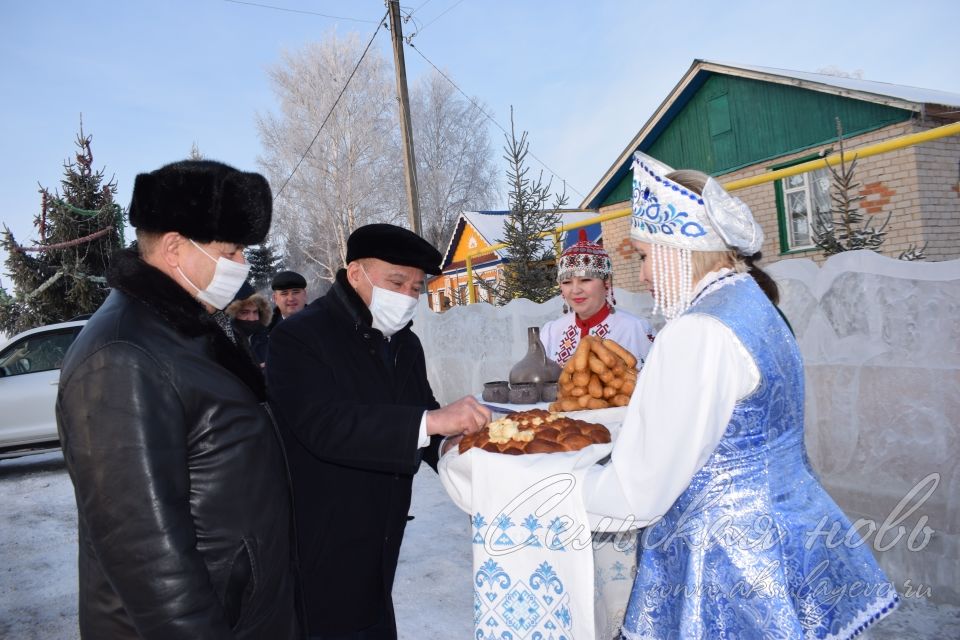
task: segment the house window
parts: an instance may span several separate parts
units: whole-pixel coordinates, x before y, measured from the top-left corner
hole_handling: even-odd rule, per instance
[[[486,288],[481,286],[477,286],[478,297],[478,301],[483,302],[491,303],[491,296],[489,290]],[[483,278],[484,283],[488,286],[492,287],[495,286],[495,278]]]
[[[459,285],[458,290],[458,299],[457,304],[464,305],[468,303],[467,293],[467,289],[466,284],[462,284],[464,285]]]
[[[831,174],[828,169],[824,168],[789,177],[776,182],[777,202],[780,229],[781,253],[814,248],[816,244],[815,240],[816,220],[829,220],[831,206],[830,197]],[[805,158],[799,162],[809,160]]]

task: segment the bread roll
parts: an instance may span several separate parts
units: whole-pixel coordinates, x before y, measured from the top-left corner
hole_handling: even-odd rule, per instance
[[[603,398],[603,389],[604,387],[599,378],[594,374],[591,378],[588,387],[588,391],[590,395],[594,398]]]
[[[589,423],[534,408],[533,410],[515,413],[491,423],[477,434],[461,439],[459,449],[462,454],[471,448],[480,448],[486,451],[511,455],[576,451],[592,444],[611,442],[609,431],[602,425]],[[589,398],[597,402],[605,401]]]
[[[629,369],[635,369],[637,362],[636,357],[623,347],[614,341],[606,339],[608,340],[603,340],[603,346],[605,347],[624,362]]]
[[[598,409],[609,408],[610,404],[605,400],[592,397],[588,397],[587,408],[590,409]]]
[[[611,350],[604,346],[604,342],[601,338],[590,343],[591,349],[596,356],[609,368],[616,366],[617,362],[617,358]]]
[[[525,452],[530,454],[543,453],[549,453],[562,452],[570,450],[560,443],[556,441],[537,437],[525,446]]]
[[[591,354],[588,360],[588,367],[591,372],[598,375],[604,372],[609,370],[609,367],[595,355]]]
[[[582,372],[586,370],[588,366],[588,361],[590,353],[590,349],[586,341],[587,336],[580,344],[574,354],[572,359],[575,371]]]

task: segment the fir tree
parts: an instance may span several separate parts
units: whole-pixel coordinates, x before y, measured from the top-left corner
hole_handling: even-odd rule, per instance
[[[36,244],[28,247],[19,244],[9,229],[5,229],[0,243],[8,253],[6,267],[13,284],[13,295],[0,288],[0,329],[10,334],[46,324],[65,321],[75,316],[94,312],[107,296],[107,287],[104,275],[111,252],[123,246],[124,211],[114,201],[117,189],[115,179],[105,183],[103,170],[93,171],[92,136],[83,134],[82,123],[76,142],[78,149],[74,161],[65,161],[60,193],[40,186],[42,208],[34,221],[37,232]]]
[[[251,265],[248,279],[253,287],[258,290],[263,289],[270,285],[275,274],[283,268],[281,258],[274,251],[271,245],[263,243],[257,246],[248,248],[245,252],[246,261]]]
[[[509,188],[508,199],[510,211],[504,226],[504,237],[499,241],[506,244],[506,258],[501,280],[493,286],[476,277],[476,283],[490,294],[491,300],[504,303],[516,298],[526,298],[536,302],[544,302],[558,295],[555,269],[556,255],[549,238],[551,234],[561,223],[560,210],[568,201],[565,192],[554,196],[552,207],[546,206],[551,197],[552,180],[544,183],[542,171],[536,179],[530,177],[526,162],[529,146],[525,130],[517,140],[511,108],[511,133],[506,138],[504,159],[508,161],[507,176]]]
[[[870,216],[865,217],[858,209],[857,203],[865,197],[861,194],[854,195],[854,191],[861,185],[854,181],[857,160],[856,155],[848,166],[844,154],[844,139],[842,125],[840,119],[836,117],[836,124],[841,160],[838,167],[828,166],[832,179],[830,212],[816,217],[813,222],[814,240],[827,256],[850,250],[863,249],[878,251],[886,238],[886,228],[893,214],[889,212],[882,224],[876,226]],[[908,261],[925,260],[926,242],[921,248],[913,244],[899,254],[898,259]]]
[[[850,250],[863,249],[878,250],[885,240],[886,233],[885,229],[890,219],[890,213],[878,228],[870,217],[865,218],[859,209],[858,203],[865,196],[854,192],[861,186],[855,179],[857,160],[856,155],[848,165],[844,152],[844,140],[841,120],[837,118],[836,123],[841,160],[838,166],[827,166],[832,176],[831,205],[829,213],[816,216],[813,221],[814,240],[827,256]]]

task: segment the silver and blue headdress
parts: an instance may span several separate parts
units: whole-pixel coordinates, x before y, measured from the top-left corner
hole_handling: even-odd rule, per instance
[[[759,251],[763,241],[763,231],[754,219],[748,206],[739,199],[728,194],[716,180],[709,177],[701,195],[667,177],[674,169],[637,150],[634,155],[631,239],[651,244],[655,302],[655,311],[658,307],[668,319],[674,317],[689,307],[692,296],[692,279],[691,251],[735,251],[748,257]]]

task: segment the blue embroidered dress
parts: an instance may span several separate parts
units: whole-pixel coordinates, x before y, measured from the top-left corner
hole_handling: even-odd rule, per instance
[[[719,442],[662,519],[643,530],[638,560],[638,570],[623,626],[624,638],[725,638],[736,639],[799,638],[849,638],[897,606],[897,594],[856,532],[841,544],[828,544],[825,532],[838,527],[842,539],[853,527],[818,482],[806,456],[803,439],[804,377],[799,348],[782,319],[750,276],[729,274],[725,283],[714,283],[684,315],[702,314],[721,322],[740,342],[760,375],[755,389],[737,401]],[[682,425],[663,425],[660,429],[683,429]],[[724,377],[722,368],[707,375]],[[647,490],[658,491],[653,482]]]

